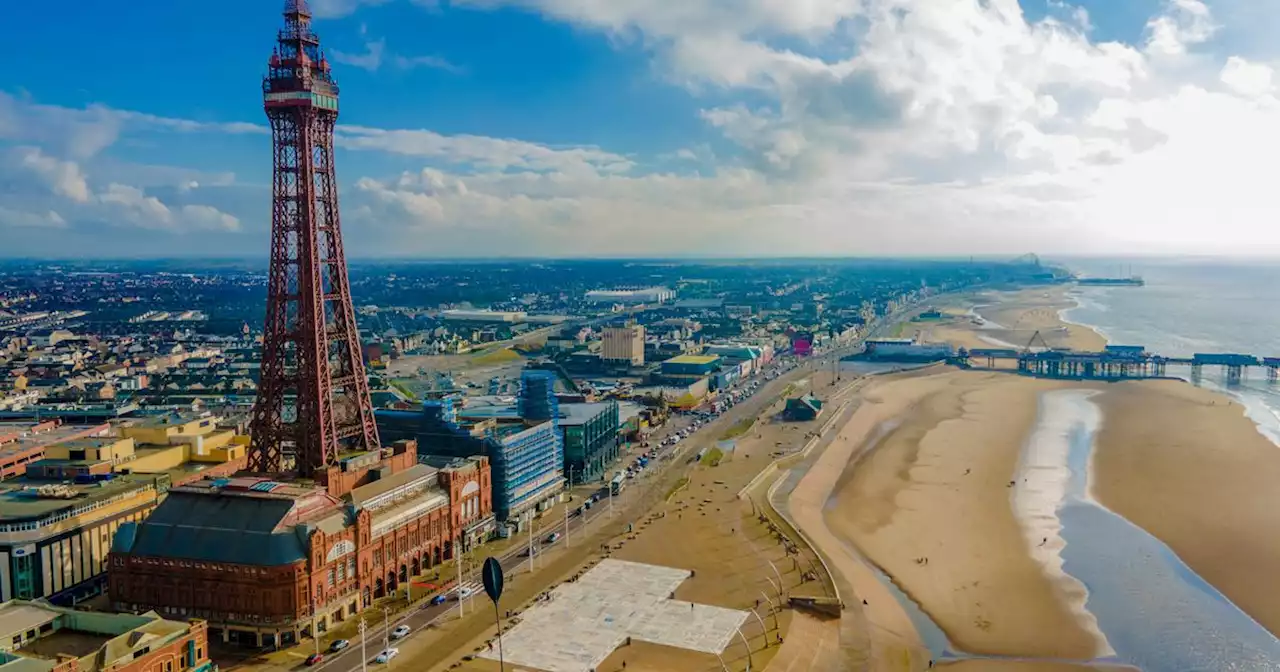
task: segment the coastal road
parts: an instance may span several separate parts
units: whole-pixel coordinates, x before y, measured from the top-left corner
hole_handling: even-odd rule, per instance
[[[771,382],[755,377],[761,384],[756,393],[740,401],[713,421],[706,423],[686,439],[673,446],[657,447],[663,439],[690,426],[694,418],[674,414],[665,426],[647,438],[658,452],[658,458],[651,463],[656,466],[642,472],[638,483],[633,481],[613,503],[604,498],[585,512],[545,525],[534,533],[535,546],[555,531],[562,535],[547,551],[552,552],[561,546],[577,544],[582,535],[591,533],[588,527],[601,516],[608,516],[615,511],[625,511],[637,497],[647,494],[653,483],[674,466],[686,463],[695,446],[707,445],[707,436],[718,438],[719,434],[746,417],[759,417],[788,384],[831,365],[832,359],[852,352],[866,337],[880,333],[906,311],[900,311],[879,321],[868,333],[848,346],[821,353],[807,364],[788,363],[784,369],[775,364],[776,377]],[[426,603],[385,622],[369,622],[364,636],[352,637],[350,646],[341,652],[325,653],[325,661],[312,668],[303,668],[302,660],[313,651],[304,644],[296,648],[299,659],[294,668],[321,670],[328,672],[353,672],[369,665],[380,667],[373,660],[386,646],[387,633],[401,625],[409,626],[410,632],[401,641],[414,637],[435,623],[458,616],[459,602],[452,599],[444,604],[432,605]],[[529,571],[528,544],[514,546],[498,556],[509,579]],[[462,585],[472,588],[472,594],[460,604],[464,614],[482,606],[487,598],[480,587],[479,562],[474,562],[472,568],[464,570]],[[403,666],[404,662],[396,660],[389,667]]]

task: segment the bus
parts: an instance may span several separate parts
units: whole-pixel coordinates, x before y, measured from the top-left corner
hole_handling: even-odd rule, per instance
[[[610,491],[611,495],[616,496],[620,495],[624,487],[625,481],[624,473],[618,472],[610,483]]]

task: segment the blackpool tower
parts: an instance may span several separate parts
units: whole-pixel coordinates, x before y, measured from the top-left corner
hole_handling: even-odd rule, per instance
[[[284,22],[263,83],[264,106],[272,131],[274,165],[270,266],[260,381],[250,427],[249,471],[264,473],[292,473],[310,477],[337,463],[339,453],[377,449],[379,444],[354,316],[340,227],[334,164],[334,130],[338,112],[338,90],[311,26],[311,14],[305,0],[286,0]]]

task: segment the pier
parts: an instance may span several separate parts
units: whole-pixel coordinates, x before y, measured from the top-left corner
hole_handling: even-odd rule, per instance
[[[1194,380],[1201,378],[1204,366],[1221,367],[1228,385],[1239,384],[1246,376],[1250,368],[1265,368],[1268,381],[1276,382],[1280,375],[1280,357],[1261,357],[1245,354],[1223,353],[1197,353],[1190,357],[1168,357],[1149,352],[1142,346],[1107,346],[1104,351],[1095,352],[1053,349],[1038,351],[1006,349],[986,349],[960,350],[953,359],[954,363],[965,368],[998,369],[996,361],[1014,361],[1019,373],[1038,377],[1089,380],[1109,380],[1166,378],[1170,367],[1189,369],[1190,378]],[[975,365],[976,361],[986,366]]]

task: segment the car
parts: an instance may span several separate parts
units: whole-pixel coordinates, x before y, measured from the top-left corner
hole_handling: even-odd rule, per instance
[[[472,588],[467,586],[463,586],[456,591],[457,597],[459,600],[467,598],[471,596],[473,592]]]
[[[399,652],[397,648],[387,648],[380,652],[375,658],[375,662],[383,664],[388,663],[397,656]]]
[[[313,653],[307,657],[305,661],[305,666],[314,666],[324,661],[324,655],[321,653]]]
[[[411,632],[411,628],[406,624],[400,624],[390,632],[390,639],[400,639],[406,636]]]
[[[332,642],[329,648],[329,652],[339,652],[349,647],[350,645],[350,641],[343,639],[339,639]]]
[[[561,534],[558,532],[553,532],[544,539],[544,544],[552,544],[559,540]]]
[[[432,606],[443,604],[446,602],[447,598],[445,594],[440,594],[435,596],[429,601]]]

